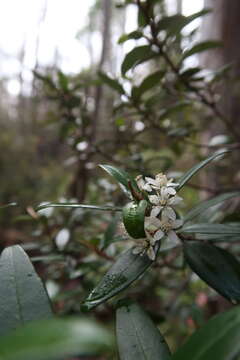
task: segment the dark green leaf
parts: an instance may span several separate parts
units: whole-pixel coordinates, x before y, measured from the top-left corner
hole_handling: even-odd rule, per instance
[[[63,91],[68,91],[68,85],[69,81],[67,76],[63,73],[60,71],[58,71],[58,80],[60,87]]]
[[[156,56],[157,55],[156,53],[152,51],[151,47],[147,45],[142,46],[136,47],[132,50],[126,55],[122,64],[121,69],[122,75],[125,75],[128,70],[132,69],[139,64],[148,60]]]
[[[137,31],[132,31],[132,32],[128,34],[124,34],[119,38],[118,43],[121,44],[128,40],[133,39],[138,40],[136,39],[140,39],[143,35],[141,31],[135,30]]]
[[[225,250],[217,247],[211,244],[199,241],[185,241],[183,247],[184,251],[184,255],[188,264],[195,273],[210,286],[213,288],[223,296],[234,303],[240,302],[240,264],[234,256]]]
[[[114,177],[115,180],[117,180],[123,191],[130,197],[131,197],[129,191],[129,183],[130,181],[132,185],[136,191],[138,191],[138,187],[134,178],[125,171],[121,169],[108,165],[98,165],[109,174]]]
[[[132,92],[132,96],[135,98],[139,98],[143,95],[142,94],[151,89],[155,86],[159,84],[159,83],[162,79],[165,73],[164,71],[158,71],[156,72],[155,72],[146,77],[138,87],[133,87],[134,91]]]
[[[240,196],[240,192],[228,192],[230,193],[225,193],[208,200],[202,202],[189,211],[184,217],[184,221],[186,224],[186,222],[190,221],[203,212],[213,206],[229,199]]]
[[[67,319],[63,320],[54,318],[52,319],[30,324],[21,328],[9,335],[3,337],[0,341],[0,356],[1,360],[49,360],[62,359],[67,356],[82,355],[95,355],[107,350],[112,347],[112,337],[104,328],[91,321],[84,319]]]
[[[222,42],[214,40],[210,41],[206,41],[198,43],[191,48],[187,50],[183,53],[182,60],[183,60],[190,56],[201,52],[218,48],[222,46]]]
[[[36,273],[27,255],[20,246],[16,245],[5,249],[1,254],[0,263],[0,335],[3,335],[16,328],[30,321],[42,319],[52,316],[52,311],[48,297],[41,280]]]
[[[195,332],[185,344],[179,348],[179,350],[172,356],[171,360],[233,360],[239,354],[240,350],[239,332],[240,326],[240,307],[236,307],[228,311],[214,317],[201,328]]]
[[[142,360],[170,360],[171,356],[168,346],[160,332],[146,313],[136,304],[126,304],[117,309],[116,329],[120,360],[131,360],[135,359]]]
[[[119,80],[114,79],[110,77],[106,74],[102,72],[99,72],[98,74],[101,80],[110,87],[118,92],[118,93],[122,94],[126,93],[125,92],[122,86],[118,81]]]
[[[221,152],[217,152],[207,158],[196,165],[195,165],[182,176],[178,181],[179,185],[176,190],[180,190],[196,173],[210,162],[216,158],[221,156],[224,155],[230,151],[223,151]]]
[[[240,226],[234,226],[225,224],[197,223],[199,224],[187,225],[182,227],[180,231],[180,232],[189,233],[213,234],[225,235],[229,234],[230,235],[235,235],[239,234],[240,236]]]
[[[162,111],[160,116],[159,119],[159,120],[163,120],[169,116],[170,115],[174,113],[178,113],[179,112],[183,109],[190,106],[192,103],[189,101],[179,101],[172,105]]]
[[[158,22],[157,27],[158,31],[165,30],[168,32],[168,35],[178,35],[184,27],[191,23],[194,20],[209,13],[212,10],[208,9],[204,9],[187,17],[179,14],[167,17],[165,17]]]
[[[82,204],[73,203],[69,202],[71,203],[49,203],[42,205],[37,206],[35,210],[38,211],[48,208],[53,207],[62,208],[60,207],[67,208],[80,208],[92,210],[109,211],[120,211],[123,209],[119,207],[103,206],[88,205]]]
[[[126,288],[135,280],[142,274],[146,271],[149,266],[154,262],[149,259],[147,255],[139,256],[141,255],[134,255],[131,248],[129,250],[120,256],[115,263],[105,275],[97,286],[90,294],[83,304],[83,309],[89,310],[102,303],[114,296]]]

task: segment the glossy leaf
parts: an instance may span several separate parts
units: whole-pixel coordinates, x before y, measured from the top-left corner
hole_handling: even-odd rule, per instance
[[[159,21],[157,25],[157,29],[158,31],[165,30],[167,31],[168,35],[178,35],[184,27],[191,23],[194,20],[209,13],[211,9],[204,9],[200,11],[189,16],[184,16],[179,14],[167,17],[165,17]]]
[[[116,326],[117,340],[120,358],[122,360],[131,360],[135,359],[142,360],[170,360],[171,356],[169,348],[160,332],[146,313],[136,304],[131,304],[126,303],[118,308],[116,318]]]
[[[119,211],[123,210],[119,207],[104,206],[90,205],[89,205],[73,203],[69,202],[71,203],[49,203],[42,205],[40,205],[34,210],[39,211],[43,209],[54,207],[59,208],[79,208],[92,210],[109,211]]]
[[[110,87],[118,92],[118,93],[122,94],[126,93],[125,92],[122,86],[118,81],[119,80],[114,79],[110,77],[106,74],[102,72],[99,72],[98,74],[101,80]]]
[[[27,255],[21,247],[17,245],[5,249],[2,253],[0,260],[0,331],[0,335],[3,335],[30,321],[42,319],[50,317],[52,314],[50,303],[48,297],[41,280],[36,273]]]
[[[102,169],[106,171],[109,175],[113,176],[115,180],[117,180],[120,186],[125,193],[131,198],[130,192],[129,189],[129,183],[130,181],[132,185],[136,191],[138,191],[138,187],[134,178],[125,171],[121,169],[108,165],[99,165]]]
[[[135,280],[146,271],[149,266],[154,262],[149,259],[147,255],[139,256],[141,255],[134,255],[131,248],[129,250],[120,256],[115,263],[110,269],[104,276],[100,282],[96,287],[90,294],[83,304],[83,310],[89,310],[95,307],[104,302],[110,298],[114,296],[126,288]]]
[[[240,196],[240,192],[239,191],[237,192],[231,192],[222,194],[217,196],[213,198],[202,202],[189,211],[184,217],[184,222],[186,222],[190,221],[199,215],[203,212],[211,207],[216,205],[222,202],[230,199],[235,197],[239,197]]]
[[[178,181],[179,185],[178,184],[177,190],[180,190],[195,174],[210,162],[218,157],[220,157],[223,155],[224,155],[230,151],[223,151],[221,152],[217,152],[207,158],[199,163],[195,165],[182,176]]]
[[[186,59],[188,57],[201,52],[218,48],[222,46],[222,43],[219,41],[213,40],[211,41],[206,41],[200,42],[195,45],[191,48],[187,50],[183,53],[182,60]]]
[[[240,350],[239,332],[240,328],[240,307],[236,307],[228,311],[214,317],[201,328],[195,332],[185,344],[179,348],[179,350],[172,356],[171,360],[233,360],[239,354]]]
[[[232,235],[240,235],[240,226],[234,226],[225,224],[199,223],[198,224],[188,225],[183,226],[180,231],[180,232],[187,233],[196,233],[207,234]]]
[[[138,87],[133,87],[132,96],[135,98],[139,98],[147,91],[151,89],[155,86],[158,85],[161,80],[165,74],[165,72],[163,71],[157,71],[146,77]]]
[[[0,360],[49,360],[62,359],[68,356],[75,355],[82,356],[99,354],[111,348],[112,344],[112,337],[104,328],[91,321],[84,319],[65,319],[65,320],[53,318],[53,319],[30,324],[21,328],[9,335],[0,339]]]
[[[152,58],[156,56],[157,55],[156,53],[152,51],[151,47],[147,45],[142,46],[136,47],[132,50],[126,55],[122,64],[121,69],[122,75],[125,75],[128,70],[132,69],[139,64]]]
[[[226,298],[234,303],[240,302],[240,264],[234,256],[225,250],[217,247],[211,244],[200,241],[185,241],[183,247],[185,259],[193,271],[210,286]]]
[[[127,34],[123,34],[120,38],[119,37],[118,44],[121,44],[127,41],[127,40],[134,39],[136,40],[142,37],[143,35],[141,31],[135,30],[137,31],[133,31]]]

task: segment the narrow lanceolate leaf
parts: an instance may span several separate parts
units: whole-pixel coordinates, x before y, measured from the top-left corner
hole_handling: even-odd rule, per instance
[[[208,200],[204,201],[197,205],[187,213],[184,217],[184,223],[190,221],[199,215],[206,210],[207,210],[211,207],[216,205],[222,202],[230,199],[235,197],[239,197],[240,196],[240,192],[238,190],[237,192],[233,192],[225,193]]]
[[[193,334],[187,342],[172,356],[171,360],[229,360],[238,359],[237,355],[239,355],[240,351],[239,331],[240,329],[240,307],[236,307],[228,311],[214,317],[201,328]]]
[[[222,46],[222,42],[213,40],[211,41],[206,41],[198,43],[191,48],[187,50],[183,53],[182,60],[183,60],[192,55],[205,51],[210,50],[221,47]]]
[[[227,299],[234,303],[238,303],[240,300],[240,264],[234,256],[225,250],[208,243],[192,241],[186,241],[183,246],[185,259],[193,271],[210,286]]]
[[[52,312],[48,297],[41,280],[36,273],[27,255],[20,246],[16,245],[16,246],[6,248],[3,252],[0,259],[0,335],[3,335],[16,328],[30,321],[51,317]]]
[[[93,322],[85,319],[58,319],[54,318],[48,320],[31,323],[0,339],[0,360],[49,360],[62,359],[71,356],[78,356],[95,355],[103,353],[112,348],[112,337],[104,328]]]
[[[193,177],[196,173],[210,162],[218,157],[219,157],[229,152],[229,150],[225,151],[215,153],[199,163],[194,166],[185,173],[178,181],[179,185],[177,189],[178,190],[179,190]]]
[[[98,74],[101,80],[110,87],[118,92],[118,93],[122,94],[126,93],[125,92],[122,86],[118,81],[118,80],[112,78],[106,74],[102,72],[98,72],[100,73]]]
[[[146,271],[149,266],[154,262],[149,259],[147,255],[142,256],[133,254],[130,248],[129,250],[120,256],[116,262],[104,276],[100,282],[94,290],[90,294],[83,304],[82,308],[85,310],[89,310],[104,302],[117,294],[127,287],[142,274]]]
[[[35,210],[37,211],[41,211],[40,210],[52,207],[61,208],[79,208],[92,210],[109,211],[119,211],[123,210],[119,207],[105,206],[89,205],[74,203],[69,202],[71,203],[48,203],[43,205],[39,205]]]
[[[231,235],[229,236],[236,235],[240,235],[240,225],[234,225],[236,226],[231,225],[206,223],[200,223],[191,225],[186,225],[178,232],[185,233],[193,233],[208,234],[212,234],[227,235]]]
[[[157,54],[152,50],[150,46],[146,45],[142,46],[136,47],[132,50],[126,55],[122,64],[121,69],[122,75],[125,75],[128,70],[133,69],[139,64],[152,58],[156,56]]]
[[[160,332],[146,313],[136,304],[126,304],[117,309],[116,329],[118,346],[120,358],[122,360],[131,360],[135,359],[142,360],[170,360],[171,356],[169,348]]]
[[[101,164],[99,166],[115,179],[119,184],[123,191],[131,198],[129,186],[129,183],[130,181],[132,185],[135,190],[138,191],[138,187],[134,178],[129,174],[125,171],[121,169],[114,167],[115,166]]]

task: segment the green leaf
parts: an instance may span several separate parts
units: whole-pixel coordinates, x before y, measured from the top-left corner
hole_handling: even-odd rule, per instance
[[[212,10],[208,9],[204,9],[187,17],[179,14],[167,17],[165,17],[159,21],[157,25],[157,29],[158,31],[167,30],[169,36],[170,35],[179,35],[179,34],[183,28],[189,24],[194,20],[209,13]]]
[[[201,328],[195,332],[185,344],[179,348],[179,350],[172,356],[171,360],[233,360],[239,354],[240,350],[239,332],[240,328],[240,307],[236,307],[228,311],[214,317]]]
[[[233,235],[239,235],[240,233],[240,226],[235,226],[223,224],[202,223],[198,223],[196,224],[183,226],[179,232],[188,233],[196,233],[207,234],[211,234],[228,235],[226,234]]]
[[[37,206],[35,210],[38,211],[48,208],[52,207],[61,208],[80,208],[92,210],[109,211],[120,211],[123,209],[119,207],[105,206],[89,205],[74,203],[69,202],[71,203],[49,203],[42,205]]]
[[[122,94],[126,93],[125,92],[122,86],[117,80],[110,77],[106,74],[102,72],[99,72],[98,74],[101,80],[110,87],[118,92],[118,93]]]
[[[190,106],[192,103],[189,101],[179,101],[172,105],[162,111],[160,116],[159,119],[160,120],[162,120],[166,118],[170,115],[177,112],[177,113],[181,111],[183,109]]]
[[[200,42],[195,45],[191,48],[183,52],[182,59],[183,60],[192,55],[205,51],[210,50],[221,47],[222,46],[222,42],[214,40],[210,40],[212,41],[208,41]]]
[[[42,319],[50,317],[52,314],[50,303],[48,297],[41,280],[36,273],[27,255],[20,246],[16,245],[17,246],[8,247],[2,252],[0,260],[0,291],[1,295],[0,300],[0,335],[3,335],[30,321]]]
[[[68,91],[68,87],[69,83],[68,77],[63,73],[64,72],[58,71],[57,76],[58,74],[58,81],[61,89],[65,91]]]
[[[129,189],[129,183],[130,181],[133,187],[136,191],[139,191],[138,187],[134,178],[125,171],[121,169],[109,165],[105,165],[101,164],[102,165],[99,165],[102,169],[106,171],[109,175],[113,176],[115,180],[117,180],[120,186],[125,193],[131,198],[130,192]]]
[[[168,346],[160,332],[146,313],[136,304],[127,304],[127,303],[118,308],[116,318],[116,326],[117,340],[120,358],[122,360],[131,360],[135,359],[142,360],[170,360],[171,356]]]
[[[75,355],[82,356],[99,354],[111,348],[112,344],[112,337],[104,328],[91,321],[84,319],[58,319],[54,318],[52,319],[30,324],[21,328],[9,335],[0,339],[0,356],[1,360],[49,360],[62,359],[68,356]]]
[[[155,86],[159,84],[165,74],[165,72],[163,71],[157,71],[153,73],[146,77],[138,87],[133,87],[132,96],[135,98],[139,98],[147,91],[151,89]]]
[[[218,152],[217,152],[213,154],[207,158],[196,165],[195,165],[189,170],[180,178],[178,182],[179,184],[177,188],[178,192],[196,173],[210,162],[218,157],[219,157],[229,152],[229,150],[226,151]]]
[[[119,37],[118,44],[121,44],[127,41],[128,40],[132,39],[136,40],[141,38],[143,35],[144,34],[140,31],[136,30],[137,31],[133,31],[127,34],[123,34],[120,38]]]
[[[206,210],[207,210],[211,207],[216,205],[222,202],[230,199],[235,197],[239,197],[240,196],[240,192],[239,191],[237,192],[233,192],[225,193],[208,200],[202,202],[189,211],[184,217],[184,223],[190,221],[199,215]]]
[[[187,262],[193,271],[210,286],[226,298],[234,303],[240,302],[240,264],[234,256],[225,250],[217,247],[211,244],[199,241],[186,241],[183,246],[184,254]]]
[[[129,250],[120,256],[115,263],[105,275],[97,286],[90,294],[85,301],[82,306],[83,310],[89,310],[95,307],[104,302],[110,298],[114,296],[126,288],[135,280],[146,271],[149,266],[154,262],[149,259],[147,255],[139,256],[141,255],[134,255],[131,248]]]
[[[132,69],[137,66],[137,65],[150,59],[156,56],[158,54],[153,51],[149,45],[146,45],[142,46],[136,47],[128,53],[125,57],[121,67],[121,71],[123,76],[125,75],[128,70]]]

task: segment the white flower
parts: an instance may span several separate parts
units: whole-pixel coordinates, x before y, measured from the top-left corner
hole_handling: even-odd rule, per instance
[[[158,215],[162,210],[162,215],[171,219],[174,220],[176,219],[176,214],[174,210],[173,211],[172,206],[179,204],[183,199],[181,197],[177,196],[169,197],[169,195],[165,193],[163,196],[162,192],[160,195],[150,195],[149,197],[149,201],[154,205],[155,205],[153,209],[153,216],[158,216]]]
[[[147,184],[145,180],[144,180],[142,175],[138,175],[135,180],[136,180],[138,186],[140,190],[151,192],[152,190],[151,186],[148,184]]]
[[[145,252],[150,259],[150,260],[154,261],[156,257],[156,256],[154,248],[154,244],[150,239],[146,238],[144,239],[139,239],[137,242],[137,246],[133,249],[132,253],[134,254],[138,254],[141,256],[145,254]]]
[[[182,226],[183,222],[181,219],[177,219],[173,220],[169,218],[162,215],[161,222],[161,226],[160,224],[161,229],[171,241],[175,242],[179,240],[179,239],[175,231],[173,230],[177,229]]]
[[[165,194],[174,195],[176,194],[176,190],[173,188],[175,187],[179,185],[179,184],[173,182],[173,179],[168,180],[166,175],[165,175],[161,173],[155,176],[155,179],[148,177],[144,178],[146,179],[146,185],[150,185],[150,186],[153,190],[160,191],[164,197]]]

